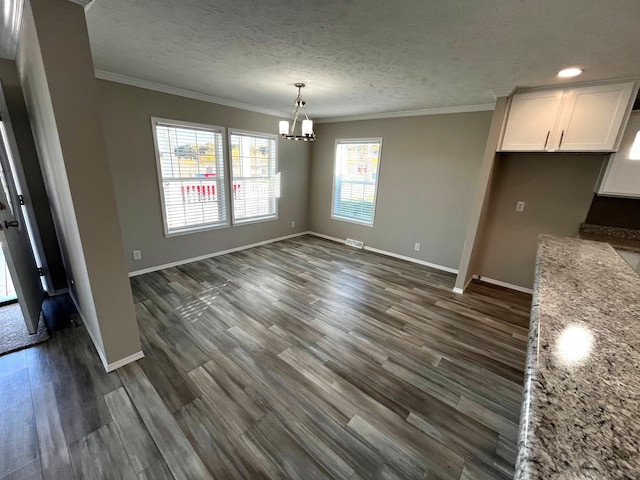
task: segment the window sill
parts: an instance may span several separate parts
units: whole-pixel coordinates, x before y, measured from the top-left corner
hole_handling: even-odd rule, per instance
[[[274,216],[263,217],[251,218],[247,219],[235,220],[233,221],[233,225],[236,226],[245,225],[249,224],[265,222],[278,220],[278,216],[276,215],[272,215]]]
[[[362,221],[350,218],[331,215],[331,219],[333,220],[337,220],[360,225],[369,227],[373,227],[374,226],[373,222],[370,222]]]
[[[211,230],[214,230],[231,227],[231,223],[224,223],[226,224],[211,225],[207,225],[195,227],[189,227],[179,230],[168,232],[165,231],[165,237],[169,238],[170,237],[185,235],[194,233],[198,233]]]

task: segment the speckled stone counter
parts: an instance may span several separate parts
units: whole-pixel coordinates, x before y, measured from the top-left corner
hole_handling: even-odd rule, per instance
[[[524,388],[515,479],[595,480],[616,479],[640,479],[640,278],[609,244],[541,235],[539,242]]]
[[[578,238],[609,243],[615,248],[636,252],[640,252],[640,230],[636,230],[621,228],[609,227],[596,225],[582,224],[578,234]]]

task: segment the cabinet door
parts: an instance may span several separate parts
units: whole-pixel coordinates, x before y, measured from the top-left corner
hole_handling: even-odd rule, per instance
[[[549,91],[515,94],[512,99],[501,148],[502,151],[545,151],[552,140],[553,133],[563,94],[562,90]]]
[[[621,84],[587,87],[572,89],[566,93],[559,126],[560,134],[557,142],[551,146],[560,151],[613,151],[627,110],[633,89],[634,83]]]

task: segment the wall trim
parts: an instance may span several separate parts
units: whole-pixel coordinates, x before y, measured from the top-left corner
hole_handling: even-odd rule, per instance
[[[105,355],[101,348],[98,347],[99,343],[97,342],[92,329],[88,327],[87,323],[79,309],[78,310],[78,314],[82,322],[82,326],[84,326],[89,335],[101,361],[106,371],[109,372],[108,367],[108,363]],[[77,309],[77,304],[76,307]]]
[[[87,323],[82,316],[82,315],[78,309],[78,313],[82,321],[82,325],[89,334],[95,349],[96,350],[106,372],[108,373],[113,371],[127,364],[140,359],[144,357],[144,353],[140,351],[116,361],[111,363],[107,363],[106,357],[102,349],[98,348],[98,343],[97,343],[92,330],[87,326]]]
[[[189,98],[206,102],[254,112],[282,118],[289,118],[290,114],[233,101],[194,91],[171,86],[111,72],[102,70],[95,70],[95,78],[122,84],[173,95]]]
[[[132,277],[161,270],[194,262],[226,254],[244,250],[259,246],[308,234],[312,232],[305,231],[293,234],[270,239],[229,249],[219,251],[195,257],[191,257],[186,259],[146,268],[129,272],[127,276]]]
[[[462,294],[465,292],[462,289],[455,287],[454,286],[453,291],[454,293],[458,294]]]
[[[513,290],[529,294],[533,294],[533,289],[532,289],[501,281],[487,277],[474,274],[472,278],[480,281],[488,283],[507,288]]]
[[[70,2],[75,3],[82,6],[86,8],[88,8],[93,1],[94,0],[69,0]]]
[[[406,256],[364,245],[363,249],[369,251],[391,257],[426,266],[432,268],[450,273],[457,274],[458,270],[448,267],[432,263]],[[346,239],[341,239],[322,234],[316,232],[310,231],[309,234],[339,243],[345,243]]]
[[[631,77],[621,77],[590,81],[579,81],[563,83],[552,85],[546,85],[534,87],[527,87],[515,88],[514,93],[524,93],[540,91],[564,89],[586,87],[592,86],[607,85],[621,83],[640,82],[640,76],[633,76]]]
[[[508,97],[512,95],[516,89],[515,85],[510,87],[498,88],[496,88],[491,90],[492,93],[496,99],[500,97]]]
[[[421,260],[406,256],[383,250],[371,247],[365,245],[363,249],[370,251],[392,257],[419,264],[450,273],[458,275],[458,270],[453,268]]]
[[[310,231],[309,234],[317,237],[322,238],[339,243],[343,243],[343,245],[346,241],[346,239],[342,239],[323,234],[316,232]]]
[[[96,78],[104,80],[168,94],[189,98],[206,102],[240,109],[282,118],[288,118],[290,114],[247,104],[189,90],[158,83],[103,70],[95,70]],[[464,113],[493,110],[496,104],[471,105],[431,108],[418,110],[375,113],[351,116],[320,118],[313,119],[317,123],[327,123],[394,118],[455,113]]]
[[[145,354],[141,351],[135,353],[117,361],[106,365],[105,366],[107,373],[111,372],[128,364],[138,360],[144,358]]]
[[[444,107],[405,111],[388,112],[339,117],[318,118],[315,122],[319,124],[324,123],[334,123],[354,121],[383,119],[445,114],[464,113],[495,110],[495,103],[485,104]]]
[[[454,292],[458,293],[458,290],[460,293],[464,293],[464,292],[468,287],[472,281],[473,280],[478,278],[478,276],[474,274],[468,279],[462,288],[460,288],[454,287]]]

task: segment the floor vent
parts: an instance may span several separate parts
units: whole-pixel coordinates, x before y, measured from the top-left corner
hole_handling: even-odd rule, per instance
[[[345,243],[347,246],[351,246],[360,249],[362,249],[364,244],[362,241],[355,240],[353,239],[347,238]]]

